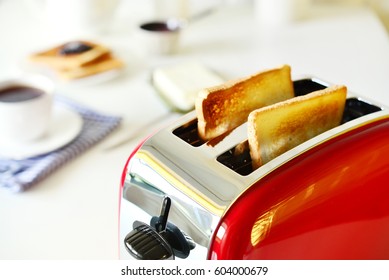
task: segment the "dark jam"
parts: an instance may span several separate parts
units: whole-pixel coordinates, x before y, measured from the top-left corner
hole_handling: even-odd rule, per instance
[[[92,49],[92,46],[89,45],[79,41],[74,41],[67,43],[60,48],[59,53],[61,55],[68,55],[79,54],[88,51]]]

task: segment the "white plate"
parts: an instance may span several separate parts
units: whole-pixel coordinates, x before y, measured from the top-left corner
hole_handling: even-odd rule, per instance
[[[44,136],[36,140],[26,143],[10,142],[6,142],[0,138],[0,157],[18,159],[28,158],[44,154],[59,148],[67,144],[75,138],[81,132],[83,121],[81,116],[77,113],[69,109],[59,105],[53,107],[53,117],[48,131]]]
[[[68,81],[63,81],[57,78],[57,82],[63,85],[68,86],[88,86],[97,85],[101,83],[107,82],[116,78],[119,77],[124,70],[124,68],[120,68],[122,69],[114,69],[88,76]]]
[[[125,67],[119,69],[115,69],[109,70],[88,76],[71,80],[63,80],[58,77],[54,71],[47,67],[41,65],[37,65],[27,61],[23,60],[19,63],[21,71],[25,72],[38,73],[47,77],[54,81],[56,83],[62,86],[73,86],[75,87],[82,86],[80,87],[96,85],[115,79],[121,75],[125,71]]]

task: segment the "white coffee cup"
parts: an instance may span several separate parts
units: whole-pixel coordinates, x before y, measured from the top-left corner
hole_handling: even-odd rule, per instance
[[[46,77],[35,75],[31,75],[5,80],[0,82],[0,133],[3,141],[26,142],[36,140],[43,136],[48,129],[51,121],[51,115],[53,100],[54,83]]]
[[[173,19],[161,20],[154,20],[143,23],[139,25],[138,36],[139,41],[144,49],[150,54],[162,55],[166,55],[173,54],[178,51],[179,43],[182,30],[185,26],[185,22],[181,20],[172,18]]]

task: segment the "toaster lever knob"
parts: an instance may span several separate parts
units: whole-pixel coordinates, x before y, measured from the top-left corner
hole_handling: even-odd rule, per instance
[[[125,237],[124,242],[126,250],[135,258],[141,260],[170,260],[174,259],[174,254],[170,245],[157,231],[150,226],[139,221],[135,221],[133,225],[133,230]]]
[[[155,224],[155,228],[158,232],[162,232],[165,231],[167,225],[168,217],[170,209],[171,204],[171,200],[169,197],[165,197],[162,203],[162,205],[159,218],[158,219]]]
[[[171,205],[171,200],[169,197],[165,197],[162,203],[161,211],[159,217],[155,216],[151,218],[150,224],[170,245],[173,251],[174,255],[180,258],[185,258],[189,256],[190,250],[194,249],[196,244],[191,237],[179,229],[177,226],[170,222],[168,222],[168,217]]]
[[[133,222],[133,229],[124,239],[125,246],[128,252],[135,258],[145,260],[151,260],[174,259],[175,256],[181,258],[187,258],[191,250],[195,248],[196,244],[191,237],[182,231],[175,225],[168,221],[168,217],[171,205],[171,200],[169,197],[165,197],[162,203],[160,214],[160,216],[154,216],[151,218],[150,225],[137,221]]]

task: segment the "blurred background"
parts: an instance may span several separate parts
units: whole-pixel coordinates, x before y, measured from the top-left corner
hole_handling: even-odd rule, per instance
[[[126,66],[115,76],[93,77],[87,81],[62,82],[58,79],[58,92],[74,101],[102,113],[117,115],[123,118],[120,128],[95,147],[54,173],[27,192],[17,195],[11,194],[5,189],[0,188],[0,259],[14,258],[19,259],[62,259],[66,258],[113,259],[118,258],[118,186],[123,166],[131,152],[141,139],[156,129],[161,123],[156,123],[130,142],[111,150],[106,147],[171,112],[160,99],[150,81],[152,71],[160,67],[180,64],[187,61],[197,61],[226,79],[241,77],[285,62],[293,66],[293,73],[314,75],[332,83],[345,83],[352,92],[363,94],[388,105],[387,82],[389,70],[389,0],[144,0],[140,1],[122,0],[0,0],[0,80],[25,71],[41,71],[26,62],[28,56],[36,51],[54,47],[61,42],[75,38],[89,39],[106,45]],[[141,22],[169,17],[182,18],[190,23],[183,32],[178,52],[172,55],[152,56],[146,50],[147,44],[135,39]],[[277,25],[278,29],[266,28],[271,25]],[[171,115],[171,119],[179,116]]]

